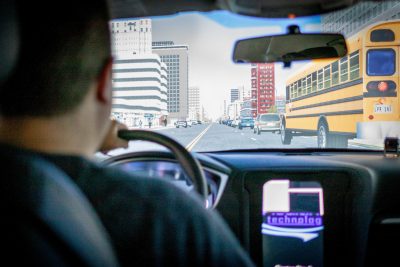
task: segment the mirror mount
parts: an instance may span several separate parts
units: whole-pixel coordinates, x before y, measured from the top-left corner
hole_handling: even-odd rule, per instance
[[[287,34],[300,34],[300,32],[301,34],[300,29],[298,25],[289,25],[287,28]]]
[[[283,61],[283,68],[290,68],[291,66],[291,61]]]
[[[301,28],[297,25],[290,25],[288,26],[287,27],[287,34],[301,34],[300,29]],[[288,60],[284,61],[283,62],[283,68],[290,68],[291,66],[292,61]]]

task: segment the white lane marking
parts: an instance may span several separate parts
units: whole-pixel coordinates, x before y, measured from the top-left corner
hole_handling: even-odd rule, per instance
[[[256,139],[254,138],[250,138],[251,140],[256,141]]]
[[[197,136],[186,146],[186,149],[189,151],[191,151],[198,142],[202,137],[209,129],[212,125],[211,123],[210,125]]]

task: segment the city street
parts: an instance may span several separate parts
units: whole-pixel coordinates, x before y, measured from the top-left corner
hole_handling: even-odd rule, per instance
[[[239,129],[216,123],[201,125],[197,125],[184,129],[170,129],[160,130],[160,132],[174,138],[183,144],[188,149],[192,151],[212,151],[236,149],[272,148],[279,148],[283,147],[288,148],[296,148],[315,147],[317,143],[316,137],[300,137],[294,138],[291,145],[283,146],[280,139],[280,135],[276,133],[262,132],[260,135],[254,134],[252,129],[248,128],[240,130]],[[198,142],[189,146],[191,141],[198,135],[202,133],[207,127],[208,129],[201,138],[196,140]]]
[[[239,129],[216,123],[196,125],[186,128],[180,128],[170,127],[154,129],[156,131],[166,135],[176,140],[186,147],[190,151],[200,152],[209,151],[215,151],[237,149],[275,148],[304,148],[317,146],[317,141],[315,136],[294,137],[292,141],[291,145],[282,145],[279,133],[262,132],[260,135],[254,134],[252,129],[248,128],[240,130]],[[162,147],[152,143],[139,141],[130,142],[128,151],[141,151],[162,149]],[[127,152],[127,149],[111,151],[110,155],[114,155]],[[362,147],[350,144],[348,148],[362,148]]]

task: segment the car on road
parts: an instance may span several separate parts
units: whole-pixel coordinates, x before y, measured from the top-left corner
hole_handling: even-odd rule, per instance
[[[187,128],[188,126],[188,125],[187,121],[181,120],[180,120],[175,123],[175,127],[178,128],[182,127]]]
[[[239,118],[232,120],[231,126],[235,128],[238,127],[240,120]]]
[[[254,119],[250,117],[244,117],[246,118],[241,118],[238,126],[239,129],[248,128],[249,128],[253,129],[254,127]]]
[[[196,125],[198,124],[196,120],[192,120],[188,121],[188,124],[191,125],[189,126]]]
[[[280,131],[281,119],[278,113],[266,113],[266,114],[262,114],[258,115],[255,121],[254,126],[253,132],[259,134],[262,132],[270,132],[274,133]]]

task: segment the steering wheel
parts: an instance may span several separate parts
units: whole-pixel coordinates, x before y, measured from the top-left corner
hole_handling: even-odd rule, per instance
[[[200,164],[183,146],[174,140],[169,137],[159,133],[153,131],[141,130],[121,130],[117,132],[119,137],[128,141],[138,140],[147,141],[153,142],[161,145],[169,149],[173,154],[182,167],[183,170],[190,179],[195,189],[199,194],[206,208],[210,208],[211,205],[208,204],[208,189],[206,179]]]

